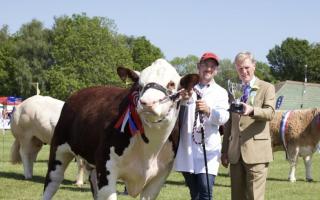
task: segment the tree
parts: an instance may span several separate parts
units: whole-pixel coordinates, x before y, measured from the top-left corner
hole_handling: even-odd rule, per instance
[[[1,29],[0,30],[0,43],[1,45],[10,38],[9,29],[8,25],[3,25]]]
[[[105,85],[109,84],[116,85],[120,85],[121,81],[116,74],[116,68],[121,65],[129,67],[134,65],[128,47],[127,49],[126,41],[116,33],[115,26],[112,20],[101,17],[94,17],[90,18],[83,14],[76,14],[71,17],[63,16],[55,19],[55,23],[53,29],[52,41],[53,45],[52,52],[55,63],[52,69],[57,72],[48,71],[46,89],[50,94],[61,99],[65,99],[73,92],[81,88],[96,85]],[[57,86],[52,84],[59,84],[58,80],[62,80],[63,86]]]
[[[308,82],[311,82],[320,83],[320,44],[319,43],[311,45],[311,49],[312,48],[310,56],[305,67],[307,67],[306,72],[307,70],[307,76]]]
[[[275,83],[276,81],[276,80],[271,71],[271,70],[270,66],[265,63],[257,61],[256,66],[255,75],[260,79],[268,82]]]
[[[136,37],[130,36],[132,37],[126,37],[127,44],[129,49],[130,49],[132,59],[134,63],[133,68],[135,70],[140,71],[144,69],[146,67],[150,66],[156,59],[163,58],[164,56],[160,49],[152,44],[149,40],[147,40],[144,36],[140,37]]]
[[[307,40],[303,40],[288,38],[282,42],[281,46],[276,45],[273,49],[269,50],[267,58],[271,66],[271,71],[275,78],[279,80],[288,80],[303,81],[304,79],[303,73],[304,75],[305,66],[308,62],[312,49]]]
[[[214,79],[218,84],[226,89],[228,89],[227,86],[228,79],[229,80],[233,82],[239,82],[239,79],[234,65],[230,59],[223,59],[219,61],[218,73],[215,77]]]
[[[197,64],[199,60],[199,59],[197,56],[193,55],[188,55],[188,56],[184,58],[180,57],[176,57],[171,60],[170,63],[176,68],[177,72],[181,75],[183,75],[191,73],[197,73]]]
[[[3,28],[0,35],[1,45],[1,49],[3,60],[4,69],[6,76],[1,78],[2,84],[1,84],[3,95],[12,95],[26,97],[36,94],[31,82],[38,82],[43,83],[44,81],[43,75],[45,70],[52,64],[52,58],[50,52],[50,30],[44,29],[42,23],[36,20],[33,20],[29,23],[25,24],[12,36],[7,33]]]
[[[10,65],[11,62],[9,61],[12,61],[10,53],[12,50],[12,46],[9,44],[11,43],[9,39],[10,37],[8,30],[8,26],[6,25],[0,29],[0,89],[1,93],[0,95],[11,95],[10,92],[10,85],[8,84],[8,80],[10,80],[8,70],[7,70]]]

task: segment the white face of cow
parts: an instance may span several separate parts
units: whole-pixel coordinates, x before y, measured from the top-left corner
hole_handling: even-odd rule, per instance
[[[177,107],[175,106],[176,102],[170,100],[168,101],[160,101],[169,95],[176,92],[181,78],[174,67],[165,60],[163,59],[158,59],[150,66],[141,71],[140,75],[139,84],[141,88],[140,93],[140,97],[137,108],[137,112],[140,114],[141,121],[149,126],[153,123],[159,123],[171,121],[175,121],[176,116],[177,118]]]

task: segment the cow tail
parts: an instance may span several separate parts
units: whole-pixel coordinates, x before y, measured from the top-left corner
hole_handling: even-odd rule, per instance
[[[20,146],[20,145],[17,139],[15,139],[15,140],[11,147],[11,163],[14,164],[21,163],[21,157],[19,152]]]

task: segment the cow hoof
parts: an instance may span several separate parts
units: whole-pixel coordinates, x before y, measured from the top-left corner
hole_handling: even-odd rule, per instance
[[[311,178],[306,178],[306,181],[309,182],[313,182],[313,179]]]
[[[79,183],[81,182],[76,182],[75,185],[80,188],[85,184],[83,182]]]
[[[25,176],[25,180],[28,180],[32,179],[32,176]]]
[[[296,181],[296,179],[289,179],[291,178],[287,179],[292,183],[295,183]]]

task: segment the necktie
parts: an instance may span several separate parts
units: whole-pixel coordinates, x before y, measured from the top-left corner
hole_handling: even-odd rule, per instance
[[[243,86],[243,96],[241,98],[241,102],[242,102],[246,103],[248,99],[250,91],[251,88],[249,84],[247,84]]]

